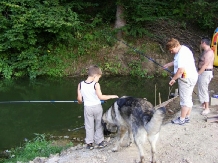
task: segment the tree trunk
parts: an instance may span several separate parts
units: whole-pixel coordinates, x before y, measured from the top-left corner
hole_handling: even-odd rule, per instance
[[[124,12],[124,10],[125,10],[123,6],[119,5],[117,5],[116,18],[115,25],[115,29],[118,29],[126,25],[126,22],[123,16]],[[117,38],[120,39],[122,38],[122,32],[120,29],[117,34]]]

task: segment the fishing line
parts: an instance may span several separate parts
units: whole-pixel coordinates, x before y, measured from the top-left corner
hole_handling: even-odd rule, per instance
[[[86,127],[85,126],[85,125],[82,126],[77,128],[71,129],[73,130],[68,129],[68,131],[72,131],[70,132],[75,131]]]
[[[10,103],[78,103],[78,101],[77,100],[71,101],[56,101],[52,100],[50,101],[0,101],[0,104],[7,103],[5,104]],[[106,103],[106,101],[102,100],[101,99],[101,103]]]

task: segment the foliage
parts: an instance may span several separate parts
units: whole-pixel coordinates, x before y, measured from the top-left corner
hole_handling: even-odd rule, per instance
[[[53,146],[51,141],[47,141],[46,139],[46,135],[44,134],[36,134],[35,133],[36,137],[33,141],[27,141],[23,147],[20,147],[13,149],[9,152],[9,156],[10,158],[4,161],[4,163],[21,162],[27,162],[37,157],[47,157],[51,154],[59,153],[64,149],[65,149],[71,145],[73,144],[70,144],[65,147]]]
[[[217,16],[218,8],[218,2],[214,0],[194,0],[192,1],[180,0],[133,0],[129,1],[125,0],[121,0],[122,5],[124,5],[126,10],[124,15],[127,22],[127,26],[123,30],[128,34],[137,37],[141,37],[144,35],[152,35],[143,27],[146,23],[155,21],[159,19],[172,19],[179,20],[182,22],[188,22],[197,23],[201,29],[215,29],[218,22]],[[186,25],[186,23],[183,24]]]
[[[163,71],[162,74],[163,77],[167,77],[168,75],[169,74],[165,71]]]
[[[1,15],[0,30],[1,37],[0,42],[0,54],[1,72],[5,78],[11,78],[12,75],[17,76],[29,75],[31,79],[39,75],[43,75],[48,73],[48,72],[58,76],[58,72],[53,72],[52,66],[54,66],[58,69],[60,58],[57,60],[55,54],[47,54],[50,52],[49,45],[52,44],[53,40],[63,42],[72,37],[70,32],[72,28],[76,29],[80,22],[77,17],[77,14],[73,12],[68,8],[59,5],[58,1],[44,1],[40,3],[39,1],[17,0],[13,1],[1,1],[0,3],[1,5],[0,10],[3,14]],[[48,71],[43,68],[52,68]]]
[[[144,28],[145,24],[161,19],[173,19],[182,21],[185,29],[187,22],[198,23],[200,29],[214,30],[218,22],[217,16],[218,8],[218,2],[214,0],[194,0],[190,1],[182,0],[126,0],[110,1],[90,0],[86,1],[78,0],[47,0],[43,1],[31,0],[1,0],[0,5],[0,74],[5,78],[9,79],[15,77],[29,76],[31,78],[35,78],[43,75],[61,77],[67,75],[65,70],[71,66],[71,61],[76,59],[82,56],[89,55],[94,57],[97,51],[107,46],[112,46],[113,42],[104,39],[101,30],[106,28],[111,30],[116,17],[116,4],[124,6],[125,10],[123,15],[127,23],[121,30],[128,36],[141,37],[145,35],[151,37],[155,35]]]
[[[196,2],[193,2],[193,8],[189,9],[191,10],[191,9],[195,11],[195,13],[192,13],[191,18],[196,19],[199,24],[201,28],[205,29],[210,28],[208,29],[213,29],[217,26],[218,20],[217,16],[218,8],[218,1],[211,2],[207,1],[200,0]]]
[[[98,47],[97,43],[93,41],[98,36],[96,32],[92,33],[88,32],[97,25],[102,20],[97,16],[91,19],[94,19],[88,23],[83,21],[91,18],[92,15],[74,13],[75,7],[78,12],[88,7],[96,5],[85,2],[71,2],[70,4],[65,1],[61,1],[57,0],[53,1],[19,0],[4,0],[0,2],[0,9],[1,13],[0,18],[0,72],[4,78],[19,77],[27,75],[31,78],[35,78],[40,75],[59,76],[65,76],[64,70],[70,65],[65,64],[65,61],[71,57],[75,58],[77,56],[83,55],[89,51],[87,49],[93,49],[94,47]],[[78,50],[71,51],[69,54],[65,55],[60,54],[63,50],[67,51],[72,48],[73,49],[77,48]],[[86,43],[91,42],[92,44]]]
[[[110,62],[106,62],[104,66],[104,72],[106,72],[112,74],[118,75],[120,71],[119,71],[121,67],[121,64],[120,63]]]
[[[133,60],[133,61],[128,64],[128,65],[130,68],[130,73],[132,76],[136,76],[141,77],[143,78],[147,76],[147,70],[143,69],[141,62],[139,62],[135,60]]]

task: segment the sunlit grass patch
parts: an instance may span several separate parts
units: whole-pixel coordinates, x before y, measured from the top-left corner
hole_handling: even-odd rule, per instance
[[[63,150],[73,145],[71,143],[65,146],[56,146],[52,145],[52,141],[48,140],[46,140],[46,135],[44,134],[34,134],[37,136],[32,141],[28,141],[22,146],[24,147],[18,147],[14,149],[10,149],[12,150],[8,152],[9,159],[5,159],[3,162],[3,163],[7,163],[22,162],[27,162],[37,157],[49,157],[50,154],[60,153]]]

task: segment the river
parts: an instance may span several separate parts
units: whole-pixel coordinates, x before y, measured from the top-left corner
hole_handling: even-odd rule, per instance
[[[49,134],[55,137],[68,137],[71,139],[74,137],[84,137],[84,129],[71,132],[74,129],[83,126],[84,122],[83,115],[83,105],[80,105],[74,102],[66,102],[76,100],[77,94],[77,85],[83,78],[48,79],[43,78],[32,80],[26,79],[12,80],[4,80],[0,81],[0,90],[1,94],[0,99],[0,151],[12,148],[20,145],[24,143],[24,141],[33,139],[35,137],[34,133],[43,134]],[[167,100],[169,91],[169,78],[148,79],[129,77],[102,77],[99,82],[101,86],[102,94],[116,94],[120,97],[125,95],[137,97],[145,97],[153,104],[155,104],[155,84],[156,86],[156,99],[158,99],[158,95],[160,91],[162,101]],[[116,99],[112,99],[103,104],[104,111],[108,109],[115,100]],[[19,101],[19,103],[10,103],[10,101]],[[55,102],[48,102],[52,100]]]

